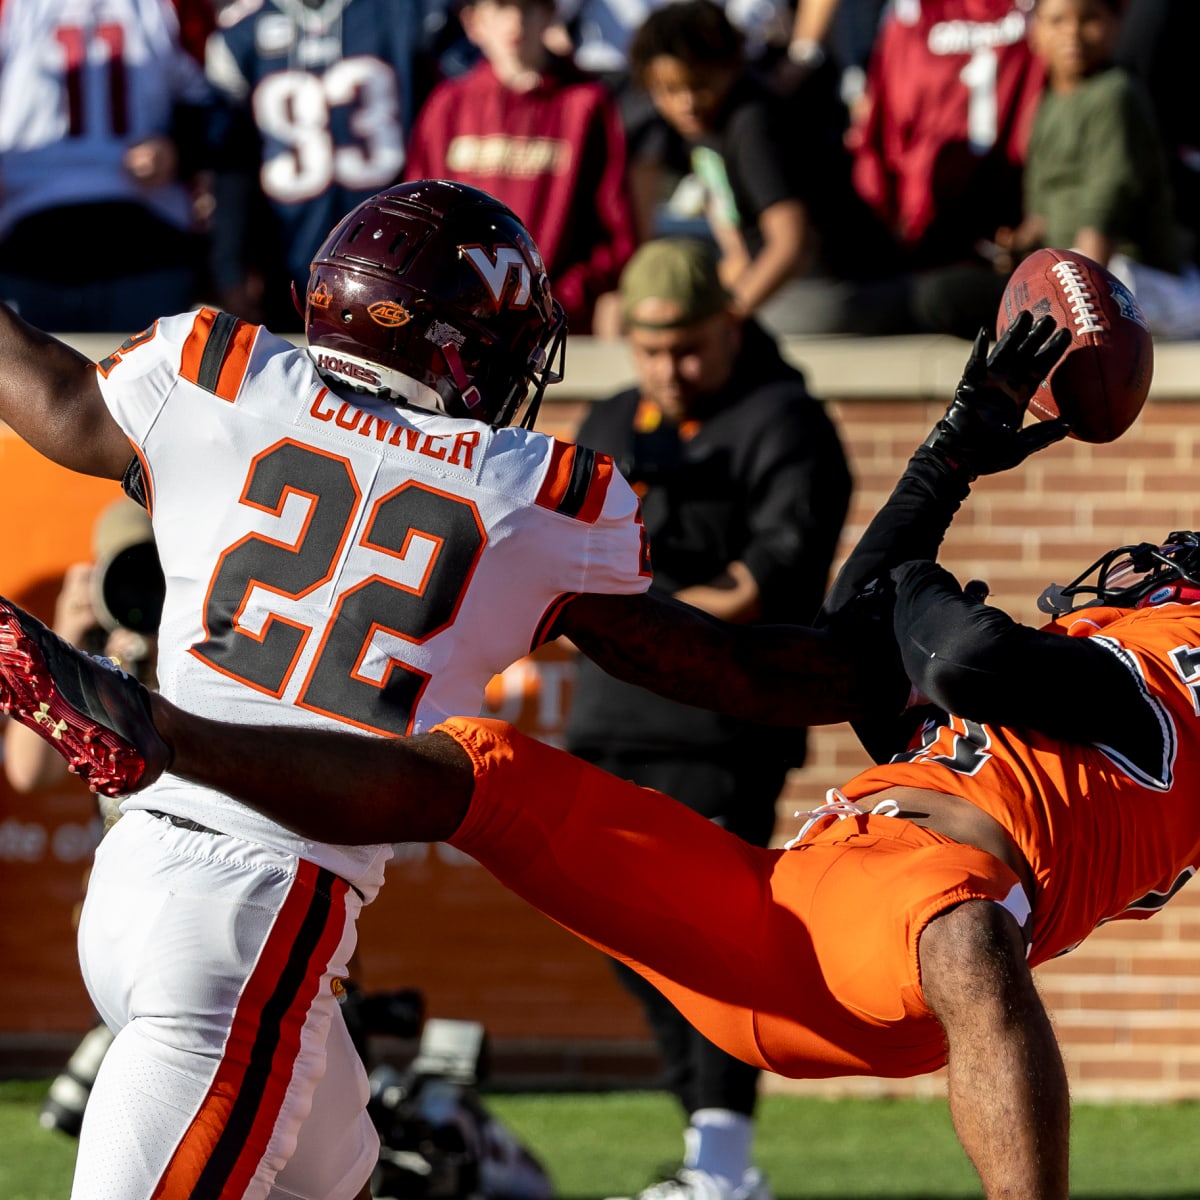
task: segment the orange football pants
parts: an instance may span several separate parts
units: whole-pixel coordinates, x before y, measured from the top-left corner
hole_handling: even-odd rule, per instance
[[[754,848],[661,793],[639,787],[523,735],[503,722],[455,718],[437,728],[457,739],[474,763],[475,789],[469,812],[450,842],[487,868],[501,883],[576,935],[626,963],[655,984],[706,1037],[749,1063],[798,1079],[854,1074],[900,1077],[929,1072],[945,1063],[944,1032],[923,1001],[916,950],[922,928],[941,911],[970,898],[1002,901],[1019,882],[1011,869],[984,852],[897,818],[871,815],[822,821],[792,850]]]

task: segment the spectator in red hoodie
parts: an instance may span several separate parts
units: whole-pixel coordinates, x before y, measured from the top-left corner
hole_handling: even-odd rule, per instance
[[[441,82],[432,92],[418,114],[409,145],[406,175],[409,179],[448,178],[486,190],[514,210],[527,225],[541,249],[555,298],[563,305],[572,333],[591,333],[597,298],[614,290],[621,270],[635,248],[634,218],[626,183],[624,136],[616,105],[606,85],[581,72],[571,60],[552,55],[542,39],[557,17],[552,0],[473,0],[462,7],[460,17],[465,34],[482,51],[483,59],[465,75]]]

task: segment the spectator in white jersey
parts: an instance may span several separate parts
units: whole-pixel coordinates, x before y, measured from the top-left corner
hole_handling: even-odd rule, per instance
[[[637,497],[607,456],[532,431],[544,387],[559,377],[565,325],[536,246],[515,214],[484,193],[442,180],[399,185],[362,203],[333,230],[316,254],[306,290],[306,347],[211,308],[163,318],[95,365],[0,307],[0,419],[45,456],[70,469],[119,480],[149,507],[167,586],[160,629],[159,688],[171,701],[195,713],[313,730],[347,728],[363,739],[418,733],[460,711],[479,711],[488,679],[547,639],[561,634],[615,675],[691,704],[718,701],[731,713],[801,724],[859,716],[879,687],[851,674],[827,637],[804,629],[729,625],[649,590],[651,573]],[[72,1200],[143,1200],[150,1195],[220,1195],[223,1199],[366,1200],[379,1141],[366,1110],[367,1076],[336,1008],[361,909],[380,888],[392,843],[356,847],[300,838],[222,793],[168,774],[122,803],[122,816],[99,847],[80,927],[81,967],[95,1007],[117,1035],[97,1077],[81,1130]],[[117,753],[103,770],[108,791],[128,790],[130,762]],[[814,684],[800,695],[793,682],[801,670]]]
[[[184,310],[197,299],[202,252],[189,182],[204,162],[209,94],[197,57],[213,21],[207,0],[10,0],[0,10],[0,296],[34,324],[65,331],[133,331],[163,312]]]

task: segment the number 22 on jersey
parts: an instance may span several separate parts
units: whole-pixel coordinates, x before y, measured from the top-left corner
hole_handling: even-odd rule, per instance
[[[204,636],[190,652],[222,673],[278,699],[287,689],[310,637],[321,639],[295,701],[297,706],[373,732],[400,736],[410,731],[414,711],[427,684],[428,675],[394,656],[372,651],[378,634],[417,646],[452,625],[487,540],[481,516],[471,501],[410,480],[371,502],[352,552],[374,551],[385,568],[345,588],[332,599],[320,629],[272,610],[256,633],[242,621],[249,603],[268,594],[285,602],[301,600],[334,579],[366,501],[348,460],[286,439],[255,457],[240,502],[280,517],[289,497],[298,496],[309,505],[299,536],[290,543],[258,533],[249,534],[222,551],[205,595]],[[369,657],[382,662],[382,674],[373,679],[363,668]]]

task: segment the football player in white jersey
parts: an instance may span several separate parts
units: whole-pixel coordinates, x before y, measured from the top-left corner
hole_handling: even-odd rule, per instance
[[[812,631],[728,626],[647,591],[651,571],[635,494],[607,457],[531,430],[544,387],[560,376],[564,327],[536,247],[515,215],[483,192],[428,180],[379,193],[339,223],[315,258],[306,295],[306,349],[211,308],[161,319],[96,365],[0,306],[0,418],[45,456],[75,471],[116,479],[151,511],[166,582],[158,673],[163,696],[194,714],[248,723],[359,731],[364,738],[418,733],[457,713],[478,713],[488,678],[550,637],[564,635],[613,674],[684,701],[802,725],[854,716],[866,688]],[[378,1141],[366,1112],[367,1078],[336,1009],[359,911],[378,891],[391,845],[351,846],[304,839],[219,792],[168,774],[124,802],[125,815],[100,846],[79,931],[82,972],[95,1005],[117,1036],[96,1081],[81,1136],[73,1200],[365,1198]],[[105,783],[115,791],[134,781],[118,755]],[[798,692],[797,673],[815,685]]]

